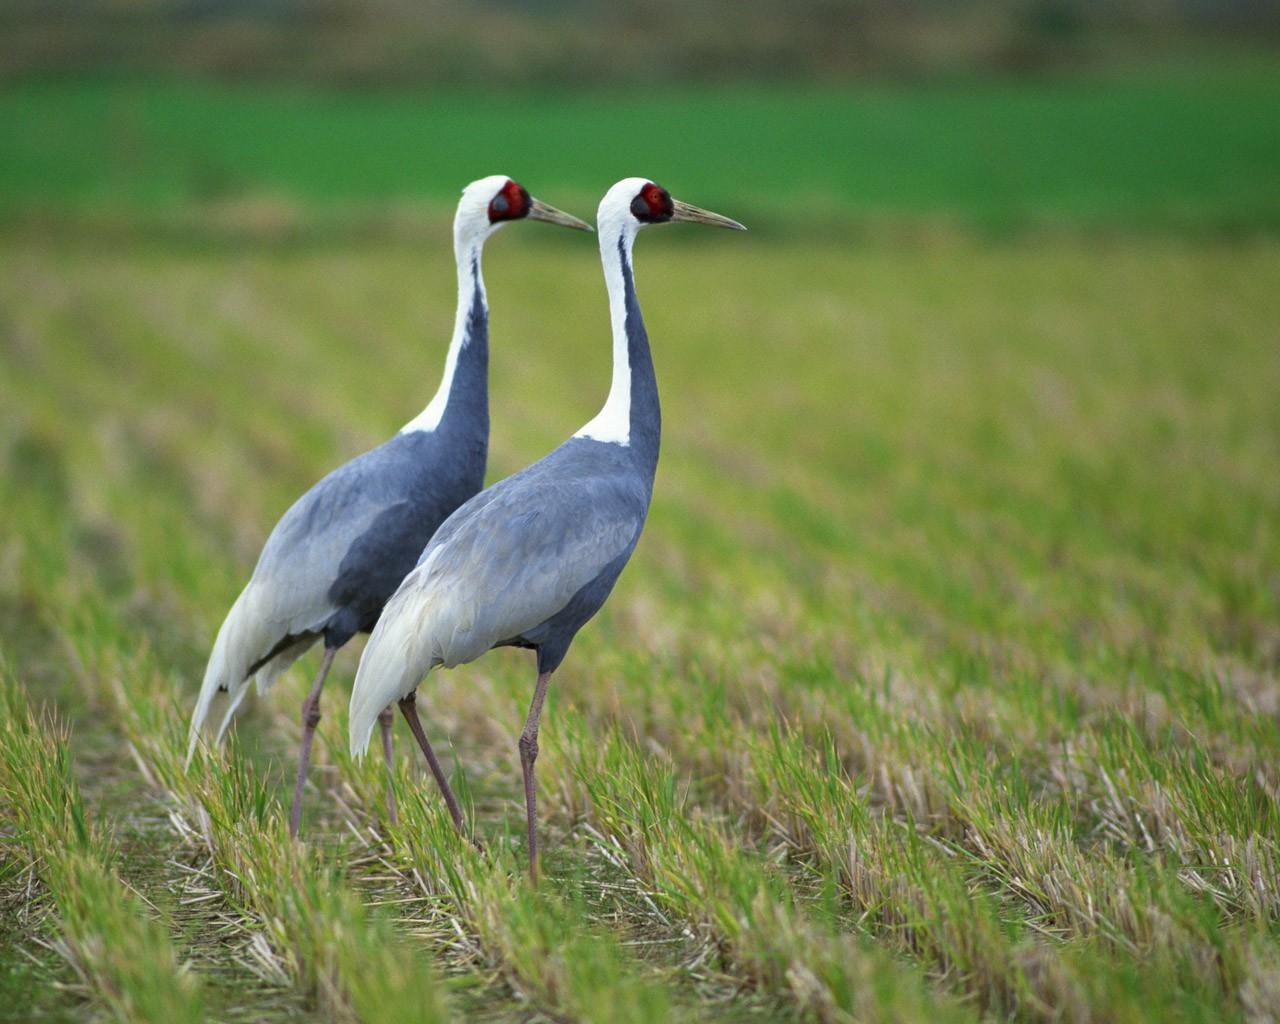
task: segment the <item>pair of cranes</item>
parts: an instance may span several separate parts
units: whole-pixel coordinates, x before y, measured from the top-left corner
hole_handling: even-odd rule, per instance
[[[303,730],[289,830],[296,837],[321,692],[337,651],[358,633],[371,632],[351,694],[349,736],[352,753],[363,754],[377,721],[388,769],[392,760],[392,706],[397,703],[425,757],[457,828],[463,829],[461,810],[415,708],[417,687],[431,669],[469,663],[496,646],[518,646],[536,652],[537,682],[519,744],[526,808],[530,875],[538,877],[535,765],[540,718],[551,675],[562,662],[576,633],[603,605],[639,539],[651,498],[661,438],[658,389],[632,273],[632,246],[641,227],[680,221],[744,230],[737,222],[679,201],[648,178],[625,178],[605,193],[596,221],[612,323],[612,385],[601,412],[548,456],[482,491],[488,443],[488,309],[480,262],[485,241],[504,224],[528,218],[590,232],[590,225],[531,197],[519,183],[494,175],[465,187],[453,222],[459,303],[441,385],[425,409],[390,440],[331,472],[299,499],[273,528],[252,576],[218,632],[193,714],[188,759],[207,723],[220,739],[255,678],[260,692],[318,640],[324,642],[322,664],[302,707]],[[388,810],[394,823],[396,810],[388,778]]]

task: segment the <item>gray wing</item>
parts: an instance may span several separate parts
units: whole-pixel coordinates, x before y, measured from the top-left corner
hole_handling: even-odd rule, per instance
[[[388,507],[396,503],[395,497],[371,491],[368,485],[372,467],[361,465],[365,455],[326,476],[289,508],[270,535],[249,583],[265,590],[257,612],[290,635],[319,628],[337,609],[329,594],[346,553]]]
[[[393,592],[440,521],[479,488],[483,472],[483,453],[476,472],[457,465],[458,453],[438,444],[434,434],[401,434],[343,465],[318,482],[284,514],[266,543],[253,578],[272,582],[284,603],[276,618],[307,619],[317,609],[368,598],[378,605]],[[394,579],[384,580],[380,569],[395,567]]]
[[[518,637],[559,613],[577,592],[594,580],[604,568],[633,547],[643,525],[646,509],[644,495],[624,480],[570,477],[549,480],[525,479],[501,489],[427,550],[419,566],[404,584],[443,604],[440,626],[447,626],[447,634],[437,636],[442,662],[448,666],[473,659],[491,647]]]
[[[356,458],[324,477],[289,508],[270,534],[251,578],[222,623],[212,650],[191,722],[191,749],[219,691],[229,694],[229,708],[215,724],[220,732],[225,728],[254,667],[279,649],[285,665],[303,652],[338,609],[329,592],[349,548],[397,498],[383,482],[384,446]],[[282,665],[271,665],[260,672],[260,686],[265,685]],[[282,648],[290,636],[299,640]]]
[[[412,690],[431,667],[464,663],[554,617],[585,586],[634,546],[644,522],[649,495],[634,479],[620,474],[554,471],[556,466],[535,465],[465,503],[436,533],[419,563],[388,602],[361,659],[352,696],[350,725],[353,749],[361,749],[379,711]]]

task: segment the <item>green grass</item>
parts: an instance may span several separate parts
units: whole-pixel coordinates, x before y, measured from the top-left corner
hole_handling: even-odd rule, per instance
[[[286,842],[281,814],[311,658],[245,715],[232,751],[181,771],[182,729],[212,636],[278,514],[324,471],[396,430],[435,390],[453,300],[445,223],[428,220],[428,242],[354,237],[295,246],[240,234],[213,248],[159,235],[9,227],[0,240],[0,644],[16,681],[8,702],[52,701],[74,731],[70,757],[57,729],[10,708],[0,738],[65,792],[75,762],[152,792],[174,812],[151,841],[199,881],[200,917],[183,898],[157,916],[128,897],[127,812],[90,786],[74,805],[96,831],[86,864],[117,898],[115,918],[190,971],[92,973],[83,1014],[206,991],[232,1016],[260,1005],[244,974],[317,1019],[812,1020],[1264,1020],[1280,991],[1280,347],[1280,244],[1273,239],[1078,232],[986,239],[954,230],[861,241],[653,230],[638,243],[638,277],[664,398],[664,447],[649,527],[608,608],[583,631],[551,690],[539,763],[548,871],[538,891],[525,886],[517,738],[535,673],[527,654],[507,650],[430,680],[419,702],[486,848],[482,856],[454,837],[401,729],[397,784],[404,823],[386,825],[378,764],[346,757],[344,699],[358,652],[343,653],[325,703],[303,845]],[[496,239],[485,261],[492,309],[493,479],[534,459],[595,413],[608,381],[607,318],[594,248],[521,226]],[[63,875],[43,875],[50,925],[90,948],[109,922],[80,910]],[[701,199],[736,214],[708,174]],[[65,818],[43,816],[42,834],[66,834]]]
[[[5,850],[5,866],[23,853],[57,911],[58,925],[53,944],[72,969],[85,994],[102,1006],[114,1020],[177,1024],[204,1020],[201,986],[195,975],[182,971],[167,929],[152,919],[145,904],[123,883],[113,865],[117,855],[108,836],[90,819],[72,771],[64,726],[35,714],[26,695],[7,675],[0,677],[0,808],[22,851],[11,846]]]
[[[1280,221],[1280,130],[1273,112],[1280,103],[1280,75],[1269,65],[1223,65],[1092,79],[1049,80],[1039,83],[961,82],[924,86],[558,93],[396,92],[344,93],[164,83],[39,82],[13,87],[0,96],[0,210],[66,205],[146,208],[264,196],[310,206],[451,201],[462,182],[497,170],[516,175],[536,192],[587,211],[609,182],[633,173],[655,174],[690,199],[730,203],[745,218],[780,227],[793,220],[948,218],[991,226],[1036,222],[1274,228]]]

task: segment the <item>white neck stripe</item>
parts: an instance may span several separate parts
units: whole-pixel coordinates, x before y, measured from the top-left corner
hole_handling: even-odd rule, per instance
[[[606,225],[602,221],[599,225],[601,254],[609,303],[612,334],[612,381],[607,399],[600,412],[573,436],[628,446],[630,442],[631,410],[631,371],[627,328],[626,289],[622,261],[622,252],[626,253],[628,265],[636,229],[624,223]]]
[[[402,427],[400,433],[429,432],[436,430],[445,414],[460,354],[469,342],[468,323],[477,294],[481,305],[487,311],[487,298],[480,269],[480,259],[484,237],[463,242],[459,240],[455,245],[458,286],[458,296],[454,330],[448,351],[443,375],[437,391],[423,411]]]

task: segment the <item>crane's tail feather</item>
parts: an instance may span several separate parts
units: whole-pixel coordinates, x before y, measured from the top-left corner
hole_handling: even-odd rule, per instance
[[[236,711],[247,695],[252,678],[249,674],[250,669],[279,643],[282,630],[263,609],[264,599],[252,581],[238,597],[220,628],[212,650],[191,720],[188,740],[187,763],[189,767],[201,736],[207,729],[215,743],[222,741]],[[274,679],[315,642],[316,634],[311,633],[283,650],[255,672],[259,692],[264,693]]]
[[[218,723],[213,738],[214,744],[220,744],[224,738],[240,706],[253,689],[246,680],[245,684],[240,687],[234,695],[227,694],[225,702],[215,702],[215,709],[222,711],[220,717],[216,712],[208,717],[207,726]]]
[[[306,633],[299,637],[296,642],[281,650],[269,661],[260,666],[254,677],[259,696],[265,695],[277,678],[316,643],[320,634]]]
[[[235,688],[221,689],[214,687],[213,693],[206,700],[202,694],[192,718],[189,730],[186,766],[190,767],[196,750],[202,739],[214,746],[221,742],[237,710],[250,690],[247,680]]]
[[[442,662],[433,654],[431,641],[424,626],[425,608],[422,594],[401,588],[387,604],[362,654],[352,692],[349,710],[349,745],[352,756],[362,757],[367,747],[378,715],[387,707],[412,692],[431,669]]]

